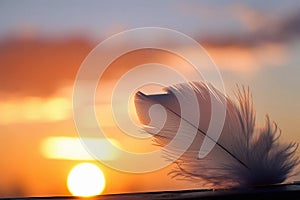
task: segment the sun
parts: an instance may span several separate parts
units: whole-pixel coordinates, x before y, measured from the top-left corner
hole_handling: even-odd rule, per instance
[[[84,197],[88,197],[98,195],[102,193],[104,189],[105,185],[105,178],[103,173],[95,164],[89,163],[81,163],[72,168],[68,176],[67,183],[68,188],[72,195],[77,196]]]

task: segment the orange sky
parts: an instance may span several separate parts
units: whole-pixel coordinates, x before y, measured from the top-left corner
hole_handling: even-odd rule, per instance
[[[1,83],[0,116],[0,143],[2,163],[0,167],[1,176],[0,187],[0,195],[5,196],[28,195],[69,195],[66,185],[66,177],[71,168],[79,161],[48,159],[42,154],[41,146],[46,137],[60,136],[77,137],[77,135],[72,118],[71,102],[72,94],[72,82],[83,58],[87,55],[92,46],[83,39],[77,39],[52,41],[26,40],[6,41],[1,43],[0,48]],[[240,46],[224,46],[206,45],[207,50],[211,55],[223,73],[226,87],[231,90],[234,88],[234,83],[249,84],[253,92],[259,120],[263,118],[264,113],[268,112],[274,120],[278,121],[283,131],[283,138],[287,140],[294,140],[299,141],[298,115],[300,108],[295,97],[300,97],[295,90],[298,86],[291,83],[276,83],[283,86],[278,88],[273,88],[271,83],[278,80],[277,76],[272,77],[268,74],[274,71],[283,75],[290,74],[285,70],[294,70],[293,65],[289,60],[293,57],[287,52],[291,51],[287,45],[266,43],[254,47]],[[107,180],[107,184],[104,193],[117,193],[122,192],[179,189],[198,187],[194,184],[173,180],[166,175],[170,168],[147,174],[138,175],[119,172],[97,163],[105,173]],[[184,66],[184,62],[173,56],[164,52],[159,52],[148,50],[129,54],[118,59],[111,67],[112,71],[107,71],[102,87],[108,90],[113,82],[124,72],[133,66],[153,60],[170,65]],[[139,145],[137,140],[124,136],[115,128],[107,114],[103,114],[109,110],[99,110],[99,120],[105,121],[106,130],[126,148],[135,146],[134,151],[147,144],[151,150],[151,141]],[[106,106],[107,96],[99,102],[102,106]],[[295,81],[285,77],[281,77],[281,81]],[[284,88],[283,84],[288,84],[292,88]],[[143,57],[145,54],[150,56]],[[123,72],[119,67],[122,66]],[[158,183],[157,178],[161,179]]]
[[[60,5],[51,2],[28,1],[24,4],[4,0],[0,7],[0,152],[1,159],[0,170],[0,197],[70,195],[66,183],[67,175],[75,165],[87,160],[58,159],[49,158],[42,150],[46,139],[58,137],[67,137],[78,138],[72,114],[72,91],[77,72],[82,62],[99,41],[123,29],[147,26],[158,26],[170,28],[186,33],[200,42],[219,68],[227,93],[232,95],[237,83],[249,86],[253,93],[255,107],[257,111],[258,124],[263,124],[264,116],[267,112],[272,120],[276,121],[283,132],[282,140],[300,142],[300,131],[299,120],[300,106],[299,101],[300,67],[299,13],[295,1],[289,1],[285,4],[280,1],[271,5],[263,1],[239,3],[234,2],[224,5],[219,2],[205,3],[190,1],[163,1],[160,6],[152,1],[120,3],[115,1],[105,4],[99,2],[95,5],[79,1],[72,6],[66,1]],[[178,57],[165,51],[149,50],[131,52],[118,58],[110,67],[101,81],[96,98],[96,110],[98,119],[103,125],[108,136],[116,140],[122,148],[132,151],[151,151],[156,148],[151,145],[151,138],[140,140],[127,136],[118,129],[113,122],[109,103],[111,90],[118,79],[127,71],[137,65],[150,62],[156,62],[174,67],[183,74],[192,74],[188,64]],[[98,165],[103,171],[106,177],[106,187],[103,193],[114,193],[198,188],[197,184],[173,180],[167,175],[172,166],[158,171],[145,174],[134,174],[117,171],[95,161],[88,160]],[[191,56],[197,56],[191,47],[181,47]],[[299,180],[300,176],[293,179]]]

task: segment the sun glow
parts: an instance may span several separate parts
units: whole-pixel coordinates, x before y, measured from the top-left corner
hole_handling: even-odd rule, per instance
[[[105,187],[105,178],[103,173],[95,164],[89,163],[81,163],[77,165],[70,171],[70,172],[68,176],[67,183],[68,188],[72,195],[77,196],[84,197],[88,197],[98,195],[102,193]]]
[[[0,101],[0,111],[1,109],[0,118],[0,124],[10,124],[26,122],[46,122],[59,121],[67,119],[71,116],[71,102],[67,98],[63,97],[54,97],[45,99],[36,97],[26,97],[24,98],[6,101]]]
[[[64,137],[48,137],[42,141],[41,147],[41,151],[43,155],[47,158],[52,159],[75,160],[96,160],[87,150],[82,143],[85,142],[86,144],[93,145],[99,147],[99,151],[93,153],[97,153],[97,158],[103,160],[113,160],[118,157],[118,153],[115,149],[111,148],[110,142],[117,146],[117,141],[112,139],[98,138],[86,138]]]

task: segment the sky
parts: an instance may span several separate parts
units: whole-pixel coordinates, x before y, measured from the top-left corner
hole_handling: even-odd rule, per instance
[[[248,85],[253,94],[256,109],[258,124],[263,124],[266,112],[278,123],[283,132],[281,137],[285,141],[300,141],[299,113],[300,59],[300,28],[299,1],[241,1],[228,0],[224,1],[129,1],[40,1],[34,0],[16,1],[0,0],[0,146],[1,164],[0,197],[66,195],[70,195],[66,182],[68,174],[75,165],[84,162],[92,162],[102,169],[106,178],[106,186],[103,193],[111,193],[198,188],[197,184],[176,181],[167,176],[171,166],[161,170],[145,174],[131,174],[118,171],[92,160],[84,154],[82,158],[63,157],[64,148],[59,152],[60,158],[48,154],[50,150],[46,148],[50,139],[77,138],[78,137],[72,114],[72,91],[77,72],[83,61],[97,44],[115,34],[128,29],[153,26],[167,28],[182,32],[198,41],[205,49],[219,68],[227,93],[232,96],[237,84]],[[143,51],[119,59],[114,65],[122,65],[122,68],[108,72],[104,84],[103,99],[110,99],[107,93],[121,74],[133,66],[154,60],[180,68],[182,62],[171,56],[160,52],[152,52],[150,57],[143,57]],[[133,151],[145,151],[153,148],[147,139],[138,144],[134,139],[126,137],[114,125],[107,102],[99,100],[97,104],[99,121],[105,125],[104,129],[123,147]],[[193,54],[194,50],[186,48],[190,56],[198,56]],[[74,149],[81,150],[82,146],[76,143]],[[162,182],[158,183],[152,177],[160,177]]]
[[[121,30],[145,26],[156,26],[174,29],[187,34],[216,34],[216,32],[222,31],[223,35],[244,32],[248,29],[253,29],[261,23],[265,21],[273,18],[280,21],[288,13],[292,12],[297,13],[298,1],[286,1],[284,2],[277,0],[270,3],[258,1],[248,1],[238,2],[229,0],[227,1],[173,1],[167,0],[162,2],[157,0],[151,1],[139,1],[131,0],[126,2],[115,0],[109,2],[89,1],[88,3],[81,1],[41,1],[29,0],[20,2],[18,1],[8,1],[2,0],[1,3],[0,35],[5,35],[20,31],[35,32],[48,35],[62,35],[86,33],[95,38],[106,36]],[[260,21],[255,19],[260,17]]]

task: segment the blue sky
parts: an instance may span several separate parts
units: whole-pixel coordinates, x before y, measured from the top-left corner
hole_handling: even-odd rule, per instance
[[[300,1],[282,1],[276,0],[271,3],[264,1],[242,1],[244,2],[230,0],[216,1],[188,1],[170,0],[160,1],[156,0],[152,1],[142,1],[134,0],[124,1],[120,0],[104,1],[81,1],[77,0],[49,1],[27,0],[23,1],[9,0],[0,0],[0,37],[21,31],[25,31],[50,36],[55,35],[84,34],[96,38],[108,35],[121,30],[131,28],[147,26],[157,26],[171,28],[189,34],[234,34],[248,31],[247,24],[241,15],[248,13],[254,17],[271,18],[281,19],[291,12],[295,12],[300,5]]]

